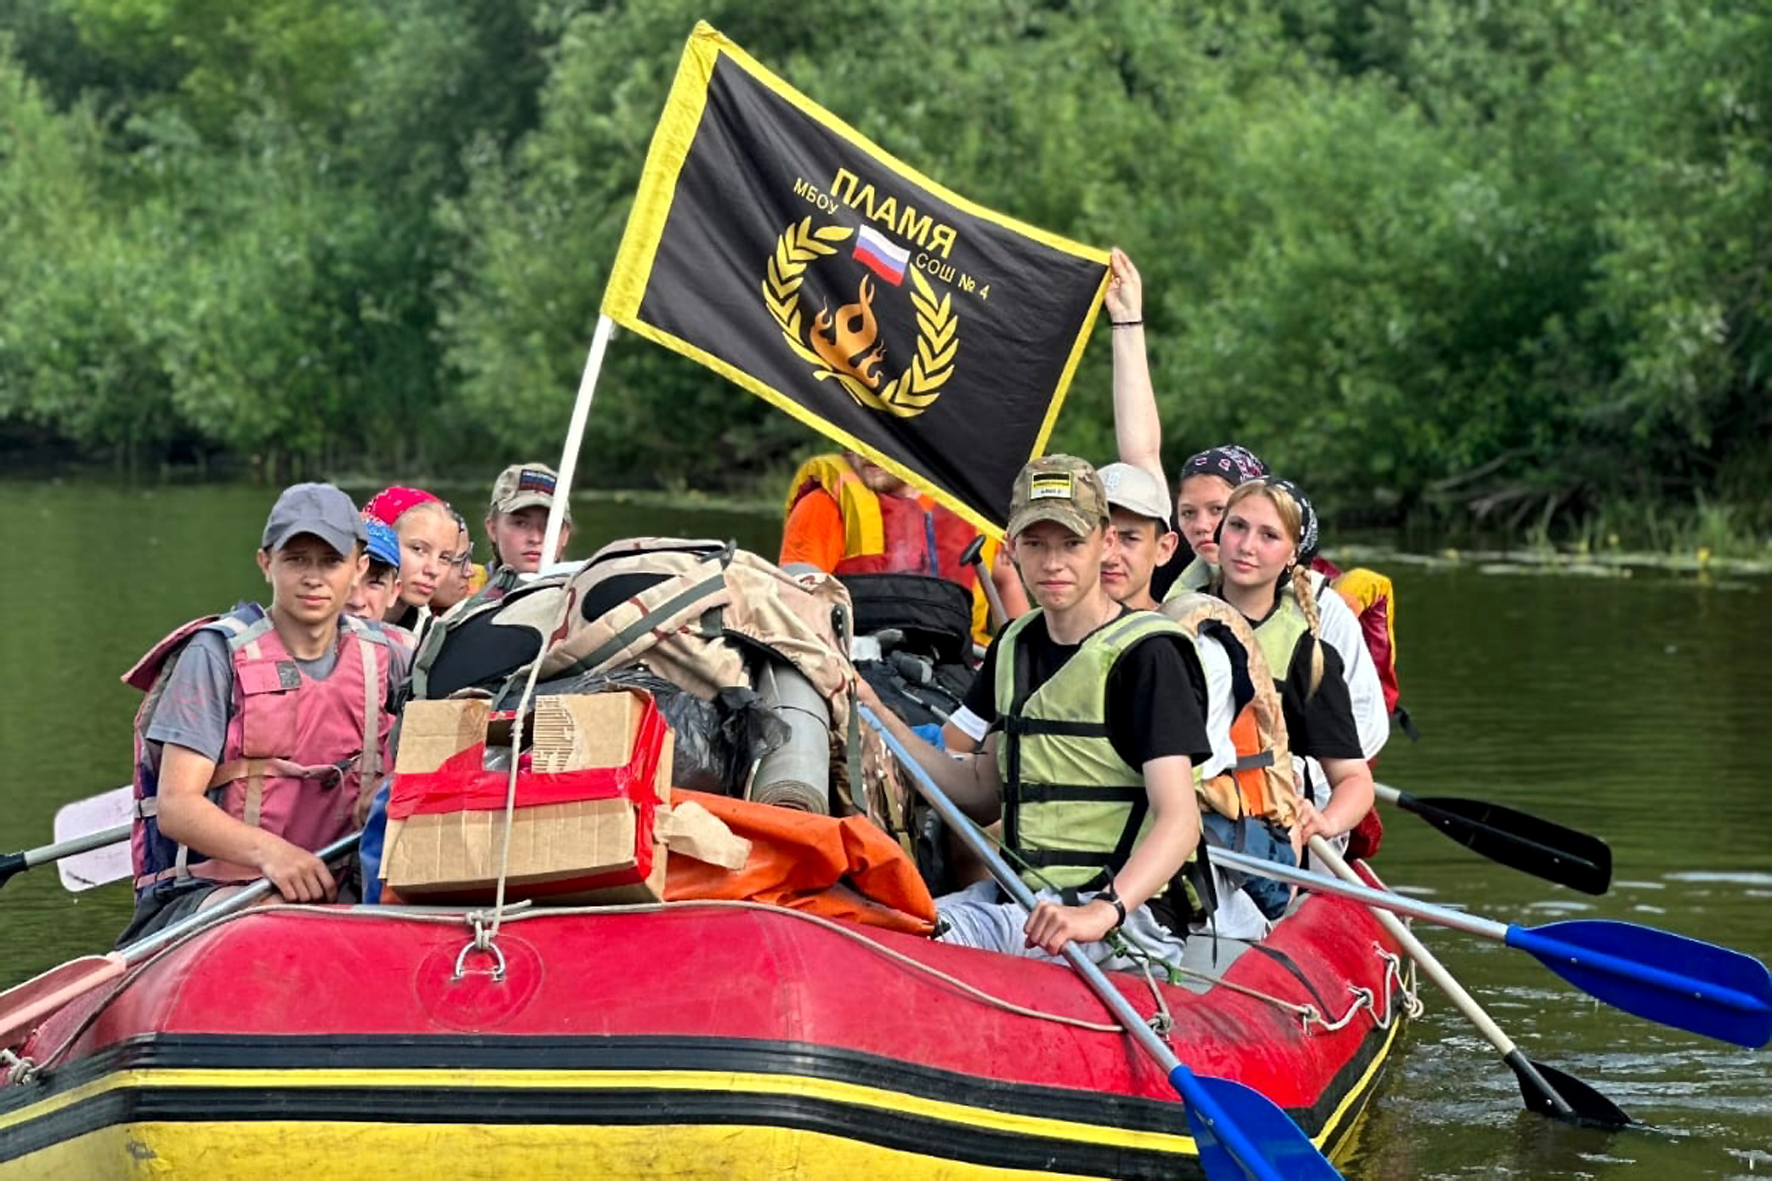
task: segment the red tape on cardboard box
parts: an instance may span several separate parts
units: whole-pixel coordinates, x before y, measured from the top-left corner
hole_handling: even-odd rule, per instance
[[[637,805],[643,830],[642,849],[650,844],[653,812],[658,801],[654,783],[664,737],[668,724],[654,701],[646,699],[637,727],[633,755],[625,766],[588,768],[557,773],[519,772],[515,803],[518,808],[589,800],[627,798]],[[509,771],[484,769],[485,744],[483,740],[451,756],[436,771],[395,775],[386,812],[390,819],[402,820],[415,815],[504,809],[509,788]]]

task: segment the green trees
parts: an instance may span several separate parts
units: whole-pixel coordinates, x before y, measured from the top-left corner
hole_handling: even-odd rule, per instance
[[[0,305],[8,310],[0,361],[0,421],[45,425],[87,451],[114,450],[133,461],[181,449],[236,452],[268,465],[361,456],[406,465],[442,436],[432,421],[448,385],[436,328],[435,286],[445,263],[435,205],[464,184],[463,150],[476,136],[502,149],[530,124],[542,68],[526,5],[479,0],[310,3],[306,0],[26,0],[0,64],[11,119],[0,126],[0,215],[7,219],[8,260],[0,263]]]
[[[16,0],[0,62],[0,428],[49,430],[87,451],[156,456],[177,450],[406,466],[464,461],[487,468],[560,433],[649,138],[688,28],[702,16],[890,151],[974,198],[1051,230],[1132,251],[1147,279],[1149,335],[1168,444],[1176,454],[1235,436],[1311,487],[1345,518],[1472,510],[1506,526],[1575,518],[1602,505],[1733,501],[1752,520],[1767,502],[1768,424],[1772,16],[1748,0],[1621,6],[1594,0],[1469,5],[1463,0],[996,0],[967,4],[842,0],[802,14],[718,0],[548,5],[487,0]],[[604,372],[583,464],[587,481],[732,485],[780,470],[812,443],[803,429],[706,372],[646,345],[619,340]],[[1096,455],[1111,448],[1105,346],[1086,356],[1055,442]]]

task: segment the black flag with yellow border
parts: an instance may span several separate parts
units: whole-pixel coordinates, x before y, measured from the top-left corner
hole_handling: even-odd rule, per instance
[[[1044,448],[1087,338],[1107,275],[1107,255],[978,207],[900,162],[785,83],[704,22],[690,38],[651,147],[602,308],[614,322],[708,366],[842,444],[861,452],[981,526],[1001,531],[1016,471]]]

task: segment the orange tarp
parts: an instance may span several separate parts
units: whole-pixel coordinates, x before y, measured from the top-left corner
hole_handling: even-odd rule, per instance
[[[673,803],[695,801],[752,843],[745,868],[733,872],[685,857],[669,858],[665,898],[671,902],[703,899],[748,900],[920,935],[931,933],[936,915],[933,900],[910,858],[894,840],[863,816],[835,818],[699,792],[672,789]]]

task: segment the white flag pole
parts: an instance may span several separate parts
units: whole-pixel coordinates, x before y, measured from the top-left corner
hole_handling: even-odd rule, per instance
[[[555,562],[562,525],[570,494],[577,460],[597,379],[615,325],[607,315],[599,315],[579,386],[560,463],[557,470],[558,476],[545,532],[542,553],[544,571]]]

